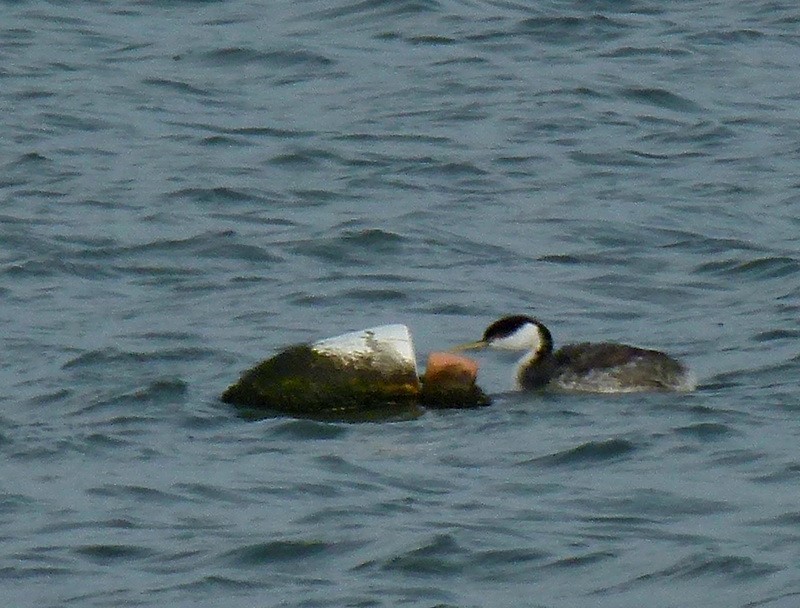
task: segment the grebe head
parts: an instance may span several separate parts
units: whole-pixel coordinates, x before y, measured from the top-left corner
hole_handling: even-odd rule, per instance
[[[463,350],[483,348],[489,348],[514,351],[530,351],[536,353],[546,353],[552,351],[552,338],[548,329],[536,319],[523,315],[514,315],[501,318],[495,321],[487,327],[479,341],[458,346],[453,350]]]

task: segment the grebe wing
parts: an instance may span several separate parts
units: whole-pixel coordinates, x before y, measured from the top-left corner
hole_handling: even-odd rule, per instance
[[[620,367],[646,361],[658,362],[674,361],[662,352],[616,343],[581,343],[566,345],[554,353],[557,368],[568,368],[576,373],[585,373],[593,370]]]

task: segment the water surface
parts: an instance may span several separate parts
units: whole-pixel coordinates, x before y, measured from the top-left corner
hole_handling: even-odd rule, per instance
[[[648,1],[515,3],[454,0],[242,2],[5,3],[0,31],[0,318],[3,328],[0,403],[0,574],[5,602],[15,606],[406,606],[795,607],[800,600],[799,403],[798,121],[798,9],[786,2],[755,2],[734,8],[712,1],[673,6]],[[548,324],[558,344],[586,339],[627,341],[668,351],[690,363],[701,383],[695,394],[606,396],[511,394],[511,361],[482,354],[481,385],[496,396],[491,409],[439,412],[392,424],[338,424],[278,417],[249,423],[217,399],[242,370],[286,345],[392,321],[410,325],[420,354],[479,337],[486,324],[508,313],[534,314]]]

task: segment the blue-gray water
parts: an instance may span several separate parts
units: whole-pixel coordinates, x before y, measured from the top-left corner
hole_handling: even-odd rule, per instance
[[[0,3],[0,381],[0,592],[5,606],[559,607],[795,607],[800,605],[800,286],[800,9],[789,1],[663,3],[652,1],[312,0],[293,2],[126,1]],[[485,324],[508,312],[534,314],[549,324],[557,341],[618,340],[666,350],[689,362],[701,382],[697,393],[620,396],[521,395],[509,393],[511,365],[490,353],[481,356],[481,386],[497,396],[491,409],[429,413],[416,420],[384,424],[336,424],[282,418],[245,422],[217,397],[246,368],[284,345],[393,321],[411,326],[419,355],[479,336]]]

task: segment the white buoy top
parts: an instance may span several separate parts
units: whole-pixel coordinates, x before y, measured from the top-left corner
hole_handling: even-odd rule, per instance
[[[412,338],[408,327],[402,324],[390,324],[348,333],[314,342],[311,346],[313,350],[319,353],[346,359],[366,359],[378,362],[392,361],[394,365],[405,368],[412,367],[417,375],[416,358]]]

